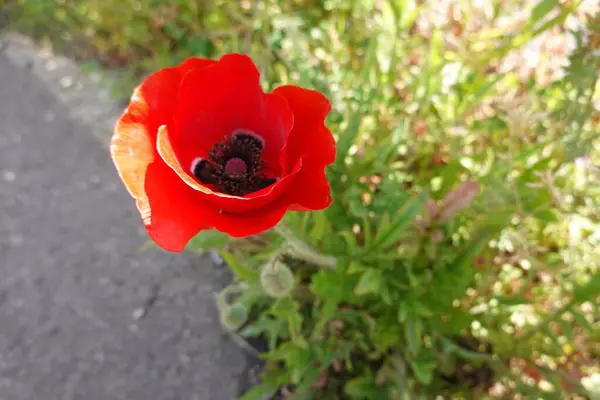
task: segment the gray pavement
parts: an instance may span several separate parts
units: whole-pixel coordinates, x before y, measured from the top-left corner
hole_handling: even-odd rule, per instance
[[[194,254],[171,254],[155,249],[139,254],[138,249],[147,239],[133,202],[119,181],[105,147],[92,137],[87,128],[70,119],[68,111],[27,68],[16,66],[0,53],[0,400],[235,400],[246,369],[246,356],[220,329],[212,293],[228,281],[227,271]]]

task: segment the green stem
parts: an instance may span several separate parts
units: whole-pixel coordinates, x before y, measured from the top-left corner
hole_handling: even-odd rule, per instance
[[[279,223],[274,229],[286,240],[288,248],[288,253],[302,260],[320,267],[330,269],[334,269],[336,264],[336,258],[330,255],[323,254],[318,252],[309,245],[295,235],[295,233],[283,223]]]

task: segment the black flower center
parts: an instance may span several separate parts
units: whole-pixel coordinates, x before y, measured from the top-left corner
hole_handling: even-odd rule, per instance
[[[242,196],[262,189],[274,183],[276,179],[267,177],[265,173],[266,165],[262,158],[263,142],[258,138],[248,133],[238,133],[213,146],[209,153],[208,158],[192,164],[192,172],[203,184],[212,186],[214,190],[231,195]]]

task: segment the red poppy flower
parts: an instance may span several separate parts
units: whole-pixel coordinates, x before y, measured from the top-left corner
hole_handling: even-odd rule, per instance
[[[275,226],[288,210],[314,210],[326,208],[332,202],[324,168],[335,160],[335,141],[323,122],[330,110],[330,102],[318,92],[293,86],[283,86],[264,94],[259,83],[259,73],[249,57],[232,53],[216,61],[191,57],[176,67],[163,69],[149,76],[134,92],[129,105],[117,123],[111,143],[112,158],[125,185],[135,200],[149,235],[159,246],[171,251],[181,251],[192,237],[202,230],[214,228],[235,237],[242,237],[259,233]]]

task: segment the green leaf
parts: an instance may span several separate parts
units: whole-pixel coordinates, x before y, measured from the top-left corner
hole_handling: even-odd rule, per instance
[[[399,304],[397,316],[398,320],[400,323],[404,323],[408,317],[409,313],[413,312],[412,311],[408,302],[403,302]]]
[[[343,166],[347,155],[350,148],[360,133],[360,129],[364,115],[364,109],[369,109],[377,93],[376,89],[371,89],[367,91],[363,90],[359,91],[361,98],[360,104],[354,109],[348,120],[348,126],[346,130],[340,137],[337,146],[338,154],[336,164]],[[374,65],[377,61],[376,55],[377,45],[377,39],[373,37],[368,40],[367,58],[361,72],[361,80],[358,87],[365,87],[368,83],[369,74],[375,69]]]
[[[264,327],[263,326],[254,324],[255,325],[249,325],[244,328],[241,332],[241,335],[245,337],[255,337],[259,335],[264,331]]]
[[[403,230],[411,223],[412,223],[418,214],[423,208],[428,198],[428,192],[424,192],[419,195],[407,201],[393,219],[393,220],[386,230],[380,229],[376,237],[373,248],[385,248],[392,245],[402,238],[404,233]]]
[[[436,363],[429,361],[416,360],[410,362],[413,372],[418,381],[426,385],[430,384],[432,380],[433,376],[433,372],[437,366]]]
[[[491,356],[489,354],[481,353],[463,348],[452,341],[448,339],[443,337],[439,337],[442,344],[445,352],[451,352],[463,359],[473,362],[489,361]]]
[[[137,250],[141,253],[151,248],[156,247],[156,244],[151,240],[149,240],[141,246],[139,246],[141,247]]]
[[[382,286],[379,293],[380,293],[383,302],[388,305],[390,306],[394,304],[393,298],[392,298],[390,290],[390,286],[385,285],[383,286]]]
[[[431,308],[436,307],[438,311],[443,310],[446,312],[453,311],[452,306],[452,300],[461,297],[465,291],[472,283],[475,276],[475,270],[473,263],[475,258],[487,245],[491,235],[495,233],[498,228],[487,228],[481,232],[477,233],[474,239],[466,245],[448,266],[438,266],[436,267],[432,281],[436,295],[422,301],[427,301]]]
[[[363,217],[363,229],[364,245],[362,245],[366,248],[370,248],[373,237],[372,239],[371,223],[368,217]]]
[[[558,222],[558,219],[555,213],[550,209],[546,209],[548,210],[542,210],[534,213],[533,216],[538,219],[545,222],[552,223]]]
[[[291,379],[292,383],[297,384],[305,377],[309,370],[314,370],[315,363],[310,351],[306,349],[298,347],[287,347],[285,354],[285,362],[291,373]]]
[[[215,47],[213,43],[208,39],[204,37],[192,36],[185,39],[185,47],[189,54],[202,57],[210,57],[214,53]]]
[[[377,269],[367,269],[362,275],[359,281],[354,290],[354,292],[357,296],[364,295],[371,293],[378,293],[380,289],[382,282],[382,274],[381,270]]]
[[[452,291],[456,297],[457,296],[463,293],[471,282],[471,278],[474,271],[473,262],[475,258],[487,245],[493,230],[489,229],[478,234],[476,238],[459,253],[452,263],[450,269],[457,279],[454,281],[455,285]]]
[[[534,7],[532,11],[529,19],[529,23],[534,24],[540,20],[553,10],[556,6],[560,5],[558,0],[543,0]]]
[[[199,250],[204,251],[211,249],[221,249],[227,245],[230,239],[228,234],[214,230],[206,230],[202,231],[195,236],[191,239],[185,249]]]
[[[272,382],[266,382],[253,387],[250,391],[246,393],[241,397],[237,400],[264,400],[265,398],[269,398],[274,395],[279,388],[279,386]]]
[[[516,295],[514,296],[499,296],[495,297],[499,304],[510,306],[514,306],[524,304],[531,304],[532,302],[522,296],[518,296]]]
[[[402,328],[399,324],[393,323],[384,318],[379,318],[375,324],[375,328],[370,338],[373,342],[378,354],[383,354],[388,352],[390,348],[397,346],[402,335]]]
[[[317,242],[321,240],[326,232],[327,224],[327,218],[325,212],[321,211],[311,213],[314,220],[314,224],[310,233],[310,237],[313,242]]]
[[[236,276],[243,281],[250,283],[255,283],[259,282],[260,278],[259,271],[245,265],[235,256],[231,253],[226,251],[221,251],[220,254],[229,267]]]
[[[589,333],[593,333],[594,329],[594,328],[586,318],[583,314],[578,311],[571,309],[570,311],[578,325],[579,326],[581,327]]]
[[[370,399],[373,391],[374,386],[375,386],[374,382],[373,377],[369,375],[364,375],[366,376],[361,376],[348,381],[344,387],[344,392],[352,398],[365,399],[365,398]]]
[[[465,329],[473,322],[474,316],[468,312],[464,310],[460,309],[452,309],[451,313],[447,318],[443,320],[439,319],[435,322],[438,329],[442,332],[450,334],[457,334],[461,332],[461,330]]]
[[[573,334],[573,325],[571,321],[566,321],[562,318],[559,318],[557,322],[558,322],[561,327],[562,335],[563,335],[570,341],[574,339]]]
[[[421,347],[421,343],[423,327],[420,319],[410,319],[405,323],[404,327],[404,331],[408,346],[409,351],[414,357],[418,354]]]
[[[415,301],[413,304],[414,309],[416,313],[416,315],[421,316],[426,318],[430,318],[434,316],[434,315],[433,311],[420,301]]]
[[[317,296],[317,298],[335,302],[337,303],[350,300],[353,298],[353,291],[359,279],[358,275],[353,275],[347,274],[345,270],[337,267],[335,271],[321,269],[316,273],[313,276],[310,286],[311,291]]]
[[[578,302],[582,302],[589,301],[596,297],[600,292],[600,273],[595,273],[591,278],[585,285],[581,286],[577,286],[574,290],[574,300]]]
[[[302,328],[303,318],[302,314],[297,312],[288,316],[288,326],[292,342],[303,349],[307,349],[309,346],[306,340],[302,335]]]
[[[358,244],[356,240],[356,235],[352,232],[348,231],[344,231],[339,233],[339,236],[341,236],[346,244],[347,248],[347,254],[349,255],[353,254],[358,247]]]
[[[314,306],[315,313],[318,317],[318,318],[312,332],[312,337],[322,337],[327,329],[327,324],[334,316],[337,311],[338,302],[330,299],[326,299],[320,307],[316,305]]]
[[[242,336],[247,337],[254,337],[258,336],[263,333],[272,336],[277,336],[277,335],[281,329],[285,328],[284,321],[277,320],[271,317],[265,316],[264,314],[259,317],[258,321],[251,323],[247,326],[240,332]]]

